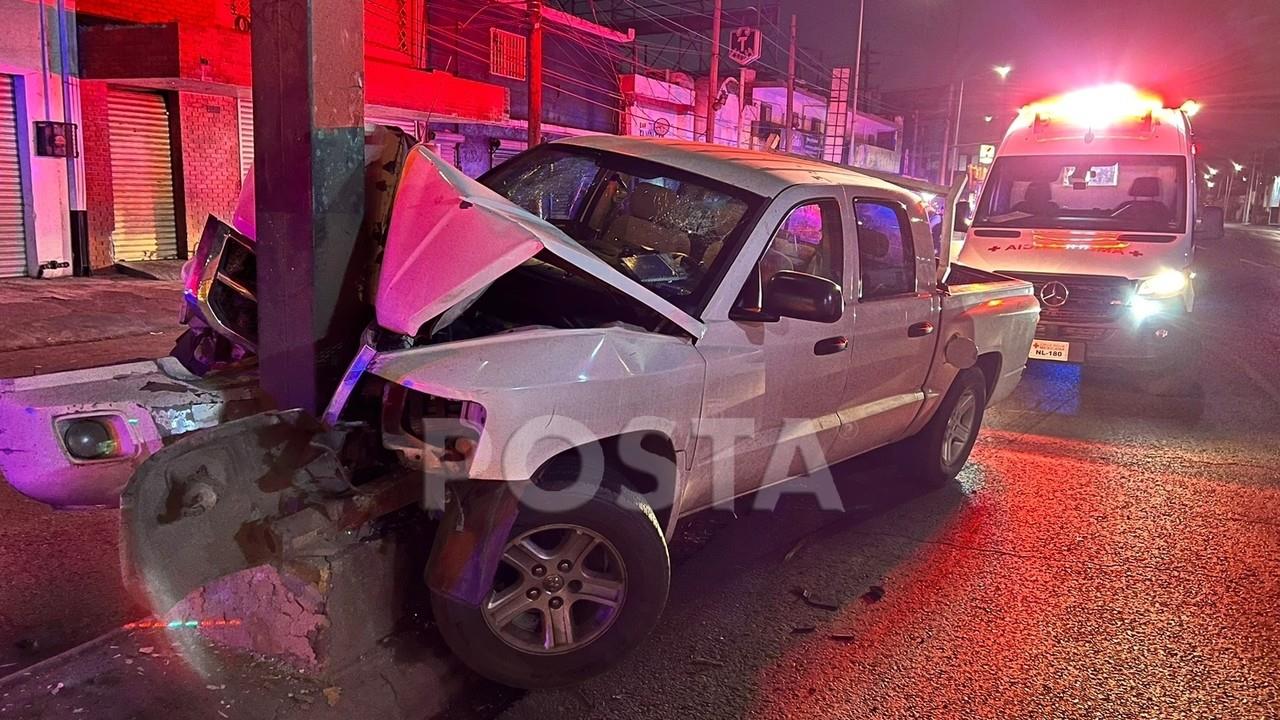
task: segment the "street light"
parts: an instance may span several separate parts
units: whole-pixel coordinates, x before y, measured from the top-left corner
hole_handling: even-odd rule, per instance
[[[1218,169],[1213,167],[1206,167],[1207,171],[1210,176],[1214,176],[1218,173]]]
[[[959,83],[953,125],[945,139],[950,145],[944,147],[941,172],[941,184],[950,186],[952,170],[959,155],[959,140],[965,84],[968,78],[962,78]],[[1006,64],[991,67],[1000,78],[1004,82],[1013,69],[1011,65]]]
[[[1236,173],[1237,172],[1241,172],[1244,167],[1243,165],[1235,162],[1236,161],[1230,161]]]

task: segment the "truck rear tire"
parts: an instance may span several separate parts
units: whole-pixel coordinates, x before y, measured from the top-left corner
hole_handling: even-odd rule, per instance
[[[915,436],[900,446],[902,465],[921,486],[931,489],[943,487],[957,476],[967,462],[980,429],[987,401],[987,384],[983,373],[974,367],[959,372],[930,422]]]
[[[624,489],[616,492],[601,489],[573,510],[552,513],[525,507],[514,524],[489,596],[476,607],[432,592],[432,609],[442,635],[455,654],[474,671],[496,682],[515,687],[533,689],[571,685],[602,672],[635,647],[651,632],[661,615],[667,599],[670,563],[664,536],[650,507],[641,496]]]

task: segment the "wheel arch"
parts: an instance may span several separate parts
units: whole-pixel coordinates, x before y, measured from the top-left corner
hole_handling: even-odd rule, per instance
[[[657,429],[639,429],[597,439],[589,446],[580,445],[563,450],[545,461],[530,478],[537,487],[552,490],[569,487],[585,465],[601,461],[603,473],[601,488],[616,491],[627,489],[643,497],[655,515],[661,528],[669,536],[670,523],[674,516],[680,479],[678,453],[674,440],[666,433]]]
[[[979,355],[974,366],[983,374],[986,387],[987,396],[989,400],[993,395],[1000,377],[1000,373],[1003,362],[1002,355],[998,352],[994,351]]]

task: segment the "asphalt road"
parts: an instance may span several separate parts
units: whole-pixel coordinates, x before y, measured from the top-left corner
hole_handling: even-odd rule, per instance
[[[658,632],[619,665],[577,689],[519,694],[488,687],[455,702],[455,718],[885,717],[1275,718],[1280,716],[1280,394],[1280,312],[1280,233],[1234,228],[1225,241],[1204,251],[1197,321],[1208,346],[1198,396],[1157,399],[1131,390],[1121,379],[1064,366],[1035,365],[1014,396],[990,412],[972,462],[955,487],[928,494],[915,493],[889,468],[871,462],[837,472],[847,513],[822,512],[801,495],[788,497],[777,512],[698,516],[684,528],[677,543],[670,603]],[[53,513],[0,488],[0,573],[0,675],[32,658],[12,643],[35,638],[43,651],[82,641],[131,618],[116,578],[114,516],[109,513]],[[133,357],[139,344],[94,350],[100,363]],[[811,607],[794,594],[801,588],[836,610]],[[13,355],[0,353],[0,373],[16,374]],[[884,587],[882,599],[866,595],[872,586]]]
[[[799,498],[779,512],[699,521],[676,549],[680,557],[662,626],[641,649],[604,675],[575,690],[529,693],[500,711],[483,697],[459,706],[457,717],[498,714],[504,719],[732,717],[773,718],[1280,718],[1280,324],[1280,233],[1232,229],[1226,241],[1204,251],[1197,322],[1207,345],[1199,397],[1170,400],[1135,393],[1120,379],[1064,366],[1036,365],[1011,399],[992,409],[972,462],[955,488],[920,496],[905,488],[890,468],[858,468],[839,473],[848,514],[825,513]],[[809,607],[794,594],[798,588],[839,606],[833,611]],[[864,596],[873,585],[885,588],[879,602]]]

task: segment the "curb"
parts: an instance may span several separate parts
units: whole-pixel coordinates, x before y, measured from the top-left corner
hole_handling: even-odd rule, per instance
[[[128,632],[127,628],[120,627],[111,631],[37,662],[0,678],[0,691],[4,691],[30,677],[47,671],[60,664],[66,663],[99,646],[108,644],[112,641],[126,636]]]

